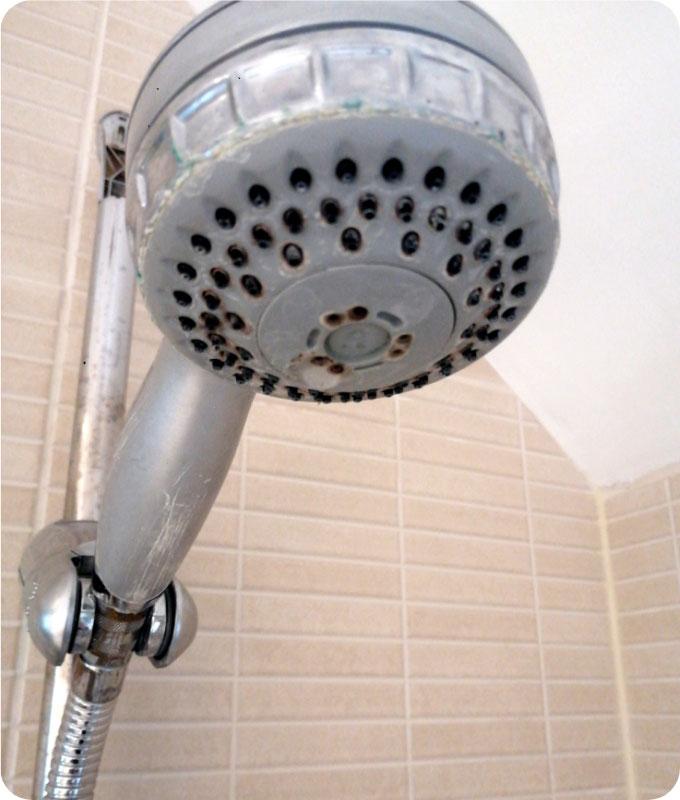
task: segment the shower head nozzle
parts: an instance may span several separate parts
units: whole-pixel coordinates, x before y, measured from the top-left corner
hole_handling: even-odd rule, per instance
[[[399,394],[460,370],[506,338],[536,302],[547,281],[557,247],[557,171],[552,143],[538,94],[525,60],[507,35],[489,17],[467,3],[257,2],[214,6],[177,36],[153,66],[140,91],[131,117],[128,141],[128,223],[145,299],[157,324],[178,350],[217,375],[289,399],[345,402]]]

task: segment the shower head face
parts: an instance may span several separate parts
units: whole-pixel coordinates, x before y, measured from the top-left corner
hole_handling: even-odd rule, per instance
[[[344,3],[303,5],[320,18],[306,31],[292,25],[302,4],[260,3],[260,22],[275,29],[252,41],[236,22],[237,4],[204,15],[169,47],[144,84],[131,118],[129,152],[131,196],[127,215],[144,295],[154,319],[178,349],[210,371],[276,396],[323,402],[371,399],[417,388],[470,364],[508,336],[537,300],[547,281],[557,247],[557,174],[550,136],[526,65],[497,26],[477,10],[461,4],[431,4],[441,16],[429,31],[416,24],[419,4],[346,4],[367,19],[352,20]],[[208,50],[211,63],[186,75],[186,54]],[[216,42],[229,30],[229,48]],[[151,91],[156,77],[161,97]]]

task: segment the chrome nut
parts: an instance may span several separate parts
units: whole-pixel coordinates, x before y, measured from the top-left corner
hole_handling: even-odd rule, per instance
[[[194,639],[198,625],[198,616],[196,606],[188,591],[179,580],[175,579],[155,601],[140,636],[135,652],[139,655],[147,656],[153,665],[158,668],[169,666],[187,649]]]
[[[198,614],[196,606],[188,591],[179,580],[175,579],[169,588],[171,590],[167,596],[168,606],[168,626],[173,626],[169,629],[169,641],[166,647],[165,641],[155,656],[150,659],[152,664],[159,669],[168,666],[180,657],[190,645],[195,637],[198,625]]]

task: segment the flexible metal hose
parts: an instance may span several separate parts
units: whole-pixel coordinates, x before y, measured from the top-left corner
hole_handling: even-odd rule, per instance
[[[94,795],[95,785],[106,739],[116,703],[116,699],[106,702],[96,702],[83,700],[72,691],[70,691],[55,746],[53,758],[44,797],[48,800],[90,800]]]
[[[71,687],[53,751],[48,777],[41,800],[92,800],[99,768],[108,732],[137,635],[144,621],[144,612],[122,613],[113,608],[104,594],[96,593],[97,612],[92,640],[88,651],[74,659],[71,677]]]

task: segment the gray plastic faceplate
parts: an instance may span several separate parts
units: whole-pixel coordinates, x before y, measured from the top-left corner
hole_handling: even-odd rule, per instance
[[[271,394],[323,401],[371,398],[419,386],[464,367],[504,339],[534,305],[547,280],[557,248],[557,172],[549,132],[539,108],[506,74],[467,50],[411,32],[361,27],[292,35],[243,51],[190,83],[157,115],[133,160],[128,218],[145,297],[156,322],[180,350],[208,369]]]

